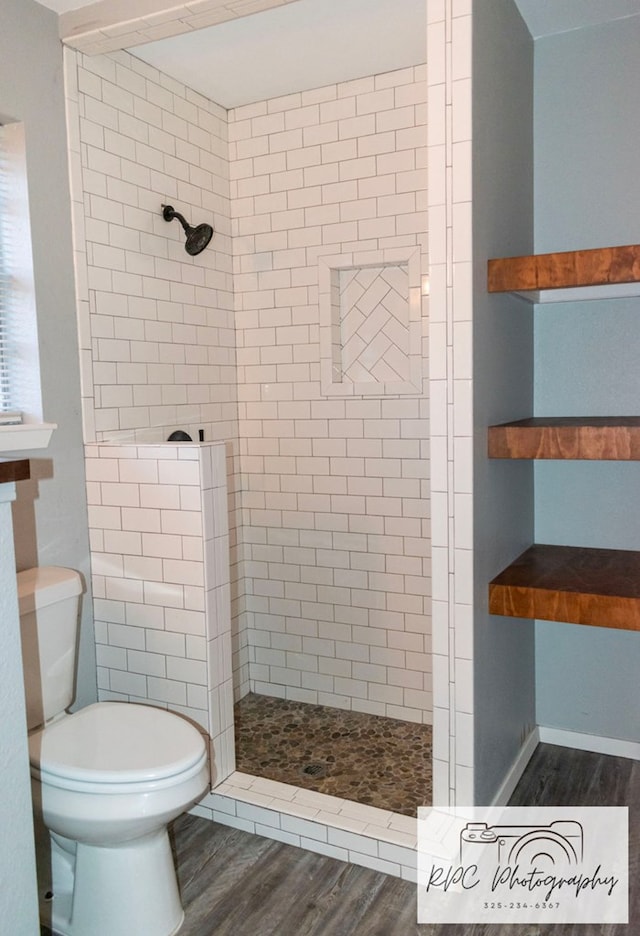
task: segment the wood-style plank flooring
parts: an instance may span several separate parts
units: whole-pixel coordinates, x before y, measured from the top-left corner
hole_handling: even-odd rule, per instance
[[[405,881],[190,816],[181,817],[173,826],[179,880],[187,918],[179,936],[640,936],[640,762],[540,744],[511,799],[512,805],[628,805],[630,809],[630,925],[501,926],[416,925],[416,887]]]

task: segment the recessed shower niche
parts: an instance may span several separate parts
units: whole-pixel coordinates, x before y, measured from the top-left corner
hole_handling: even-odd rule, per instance
[[[357,263],[353,254],[325,257],[320,259],[319,282],[321,377],[322,393],[329,396],[341,396],[421,393],[423,379],[421,281],[420,251],[416,248],[408,251],[390,250],[371,251],[365,263]]]

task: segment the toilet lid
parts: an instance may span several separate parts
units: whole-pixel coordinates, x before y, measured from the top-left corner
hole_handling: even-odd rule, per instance
[[[29,742],[31,763],[41,771],[60,777],[97,783],[128,783],[158,780],[186,771],[202,758],[205,748],[204,741],[197,729],[184,719],[165,710],[140,704],[104,702],[94,704],[66,717],[31,736]]]

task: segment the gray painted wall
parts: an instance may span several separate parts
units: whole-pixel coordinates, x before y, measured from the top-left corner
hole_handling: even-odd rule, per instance
[[[31,460],[32,481],[17,484],[18,497],[13,511],[18,569],[47,564],[69,566],[80,571],[90,587],[88,534],[80,405],[79,361],[75,304],[62,61],[62,47],[57,36],[57,16],[31,0],[2,0],[2,27],[0,31],[0,113],[23,122],[25,133],[44,419],[59,424],[48,449]],[[79,660],[77,702],[84,705],[96,699],[95,657],[90,592],[84,597]]]
[[[45,455],[32,460],[33,482],[20,482],[14,516],[18,568],[36,564],[63,564],[79,569],[87,578],[89,568],[83,452],[79,406],[80,395],[76,329],[62,73],[62,49],[57,36],[57,16],[31,0],[2,0],[2,26],[0,30],[0,113],[22,121],[25,125],[44,414],[45,419],[60,424]],[[33,877],[33,846],[31,829],[16,805],[29,809],[30,798],[28,765],[20,760],[11,774],[4,756],[0,795],[2,826],[13,857],[9,885],[1,887],[0,902],[4,930],[18,936],[34,936],[38,930]],[[95,668],[90,603],[86,600],[83,623],[82,660],[79,695],[84,703],[95,698]],[[3,706],[2,749],[26,753],[26,728],[23,711]],[[0,636],[3,693],[8,685],[22,685],[16,632]],[[11,555],[4,540],[4,559]],[[19,832],[13,828],[19,820]]]
[[[534,624],[487,614],[488,582],[533,541],[533,466],[487,459],[487,425],[530,415],[533,406],[532,309],[511,295],[488,295],[485,284],[488,258],[531,252],[533,241],[533,42],[512,0],[494,0],[489,4],[475,4],[473,19],[473,247],[475,276],[473,317],[474,417],[474,635],[475,803],[489,804],[534,724]]]
[[[637,170],[640,147],[640,105],[637,90],[640,80],[640,16],[535,41],[535,244],[537,252],[637,243],[640,237],[640,175]],[[637,415],[640,405],[640,299],[609,302],[573,303],[535,309],[535,411],[537,415]],[[637,675],[640,664],[640,636],[635,633],[540,621],[536,625],[536,679],[538,724],[640,742],[640,698]],[[535,466],[536,541],[550,543],[640,549],[640,466],[636,463],[548,462]]]
[[[0,820],[4,845],[0,853],[0,912],[2,932],[23,936],[34,936],[39,931],[38,922],[36,876],[27,743],[26,718],[20,662],[20,647],[16,585],[13,564],[13,538],[10,501],[14,494],[14,484],[0,485],[0,607],[0,704],[2,715],[0,726]]]

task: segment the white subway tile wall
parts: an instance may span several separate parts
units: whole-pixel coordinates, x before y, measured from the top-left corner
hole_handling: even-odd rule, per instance
[[[83,387],[85,440],[163,441],[176,428],[186,429],[196,441],[198,429],[204,429],[206,441],[234,440],[237,422],[227,123],[227,111],[125,52],[91,57],[65,48],[65,74],[68,114]],[[185,252],[183,231],[178,221],[164,222],[161,204],[170,203],[193,224],[207,221],[215,226],[215,238],[211,246],[194,259]]]
[[[229,112],[230,165],[242,497],[242,606],[246,616],[248,645],[242,649],[250,687],[258,693],[430,723],[432,710],[430,600],[431,594],[428,394],[426,390],[427,299],[417,296],[417,348],[419,364],[412,393],[389,392],[394,383],[351,384],[347,400],[328,395],[321,381],[319,298],[321,269],[404,264],[417,251],[418,270],[428,274],[426,69],[419,66],[240,107]],[[373,310],[367,324],[372,342],[381,327]]]
[[[225,445],[128,445],[104,443],[85,446],[99,694],[101,699],[152,703],[183,714],[202,727],[212,741],[212,782],[220,782],[235,769],[234,755],[228,524]]]
[[[86,442],[161,443],[178,427],[187,431],[195,441],[201,429],[207,441],[226,440],[228,449],[229,509],[232,545],[235,551],[238,518],[237,403],[230,217],[227,111],[127,53],[90,56],[65,48],[64,55],[80,347],[84,432]],[[170,202],[192,223],[212,222],[216,230],[211,246],[194,259],[185,252],[183,231],[178,222],[164,222],[160,205]],[[174,506],[177,489],[158,485],[155,475],[142,492],[146,503],[138,511]],[[183,510],[200,511],[199,494],[193,489],[193,504],[186,506],[187,492],[181,492]],[[145,469],[143,461],[126,469],[137,482]],[[154,549],[153,529],[145,536],[145,548]]]
[[[428,197],[431,273],[431,369],[430,378],[433,604],[433,694],[434,754],[433,769],[434,801],[436,805],[473,803],[473,500],[472,495],[473,441],[471,329],[472,313],[472,278],[471,205],[472,196],[471,49],[471,5],[468,0],[430,0],[427,6],[429,123],[428,167],[430,184]]]

